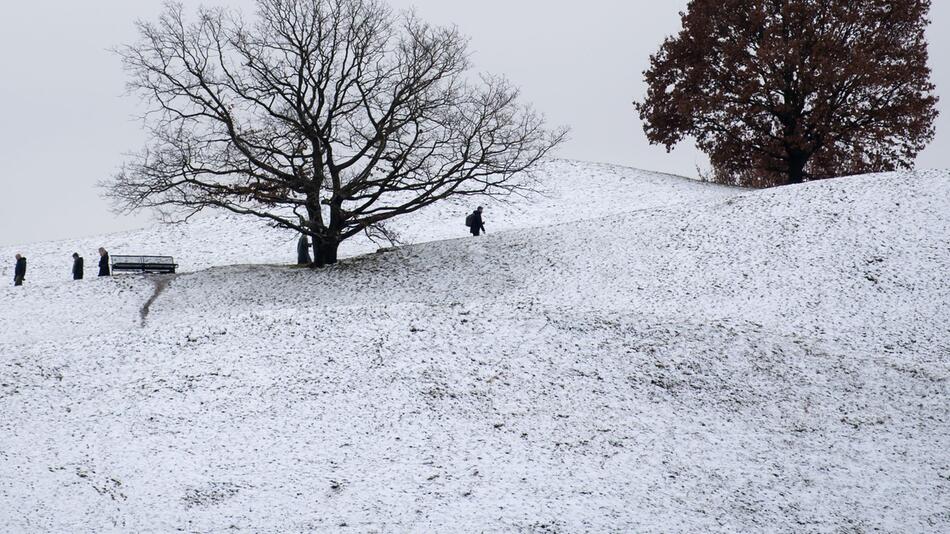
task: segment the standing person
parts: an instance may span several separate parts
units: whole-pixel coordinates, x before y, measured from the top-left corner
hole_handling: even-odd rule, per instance
[[[306,234],[302,233],[301,234],[298,240],[297,249],[298,259],[297,261],[298,265],[311,265],[313,262],[310,255],[310,245]],[[304,217],[298,215],[300,228],[305,228],[309,225]]]
[[[78,280],[83,279],[84,275],[84,259],[75,252],[74,252],[72,256],[74,260],[72,271],[73,279]]]
[[[25,278],[27,263],[26,258],[19,254],[15,255],[16,260],[14,274],[14,286],[22,286]]]
[[[111,275],[110,271],[109,256],[108,252],[103,247],[99,247],[98,251],[100,255],[98,276],[102,277]]]
[[[308,237],[302,233],[298,241],[297,250],[298,257],[297,262],[298,265],[310,265],[312,261],[309,250],[310,248]]]
[[[468,225],[473,236],[479,236],[481,232],[485,231],[482,217],[483,207],[479,206],[472,214],[470,214],[467,220]]]

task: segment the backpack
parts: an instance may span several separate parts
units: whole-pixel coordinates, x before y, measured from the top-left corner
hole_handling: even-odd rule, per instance
[[[473,218],[474,220],[474,213],[472,213],[467,216],[465,220],[465,226],[468,227],[472,227],[473,223],[474,223]]]

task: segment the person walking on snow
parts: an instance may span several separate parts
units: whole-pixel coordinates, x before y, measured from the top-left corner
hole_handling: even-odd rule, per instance
[[[98,250],[100,255],[98,276],[102,277],[111,275],[110,271],[109,256],[108,252],[102,246]]]
[[[74,252],[72,256],[74,260],[72,271],[73,279],[78,280],[83,279],[84,275],[84,259],[75,252]]]
[[[485,229],[482,217],[483,207],[479,206],[467,219],[467,223],[473,236],[479,236],[481,232],[485,232]]]
[[[14,272],[14,286],[22,286],[24,281],[26,272],[27,264],[26,258],[19,254],[15,255],[16,260]]]

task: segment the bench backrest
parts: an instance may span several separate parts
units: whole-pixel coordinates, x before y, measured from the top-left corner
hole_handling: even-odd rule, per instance
[[[169,272],[174,273],[177,267],[173,257],[169,256],[122,255],[112,255],[110,258],[113,271],[117,270],[122,271],[140,271]]]

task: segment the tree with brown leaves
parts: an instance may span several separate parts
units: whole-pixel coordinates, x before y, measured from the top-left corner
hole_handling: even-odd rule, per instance
[[[311,237],[316,265],[335,263],[340,242],[363,232],[373,237],[393,237],[385,222],[452,196],[509,194],[523,188],[535,164],[564,139],[565,131],[546,131],[542,117],[518,102],[518,91],[502,78],[470,75],[466,40],[456,29],[429,26],[412,13],[396,14],[382,0],[258,0],[258,17],[253,25],[222,9],[201,9],[195,22],[186,21],[181,4],[172,4],[156,23],[138,23],[141,41],[118,50],[131,77],[130,87],[152,104],[146,120],[152,142],[106,185],[121,209],[156,208],[171,219],[186,218],[208,206],[260,218]]]
[[[749,186],[772,186],[847,175],[912,167],[917,154],[933,139],[937,99],[931,81],[925,32],[931,0],[692,0],[682,15],[682,32],[664,42],[645,74],[649,94],[636,105],[650,143],[665,145],[668,151],[687,137],[693,137],[698,147],[709,155],[716,181]]]

